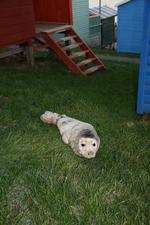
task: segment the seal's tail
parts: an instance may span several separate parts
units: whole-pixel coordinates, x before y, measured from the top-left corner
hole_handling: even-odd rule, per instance
[[[49,124],[55,124],[56,125],[58,120],[60,116],[59,114],[47,111],[45,113],[40,116],[42,117],[40,117],[43,122]]]

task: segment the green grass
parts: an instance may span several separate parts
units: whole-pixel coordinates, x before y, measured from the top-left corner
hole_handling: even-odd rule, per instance
[[[122,57],[135,58],[139,58],[140,56],[140,54],[130,53],[123,53],[111,50],[104,50],[106,49],[103,50],[97,47],[94,47],[93,50],[96,54],[102,55],[115,56]]]
[[[128,225],[149,225],[149,160],[150,138],[150,127],[148,123],[140,120],[135,111],[137,86],[137,77],[138,69],[136,65],[112,63],[107,63],[107,71],[88,78],[71,74],[62,64],[56,60],[36,59],[36,66],[34,70],[30,69],[22,62],[14,62],[0,65],[0,176],[0,192],[1,198],[0,205],[0,225],[7,225]],[[43,124],[39,118],[45,110],[49,110],[65,114],[93,124],[101,138],[102,146],[95,159],[87,160],[76,156],[70,148],[63,143],[56,127]]]

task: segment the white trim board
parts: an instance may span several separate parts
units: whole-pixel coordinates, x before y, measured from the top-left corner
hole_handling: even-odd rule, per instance
[[[116,4],[115,6],[118,7],[131,1],[133,0],[122,0],[121,2]]]

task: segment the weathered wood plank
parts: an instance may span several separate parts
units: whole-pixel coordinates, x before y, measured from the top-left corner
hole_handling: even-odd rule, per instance
[[[10,56],[18,54],[24,51],[24,49],[22,48],[17,49],[11,50],[6,52],[0,53],[0,59],[10,57]]]

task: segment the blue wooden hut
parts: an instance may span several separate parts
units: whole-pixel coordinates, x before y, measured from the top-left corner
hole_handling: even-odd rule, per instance
[[[140,70],[139,81],[138,98],[137,111],[139,114],[150,113],[150,1],[148,0],[141,0],[143,1],[145,5],[144,16],[144,25],[143,34],[141,58]]]
[[[119,52],[140,53],[141,51],[142,46],[141,45],[142,38],[143,20],[144,4],[144,0],[124,0],[117,5],[118,7],[118,32],[117,36],[118,36],[117,40],[118,52]]]

